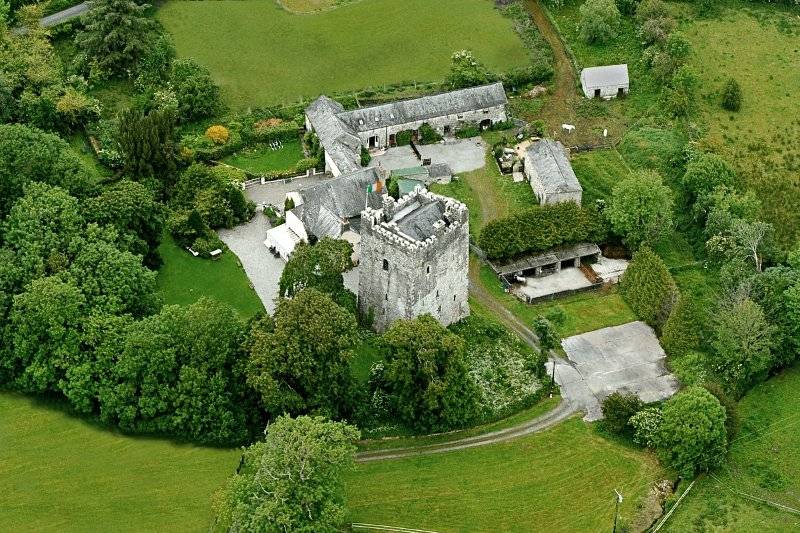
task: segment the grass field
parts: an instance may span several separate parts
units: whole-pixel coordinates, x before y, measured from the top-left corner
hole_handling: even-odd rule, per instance
[[[283,142],[283,147],[277,150],[273,150],[268,146],[262,145],[247,149],[223,159],[224,163],[255,174],[266,173],[272,171],[283,171],[292,169],[303,157],[303,150],[299,140]]]
[[[763,216],[775,225],[780,243],[789,246],[800,234],[800,182],[797,178],[800,168],[800,106],[795,89],[800,86],[800,22],[795,11],[784,10],[777,6],[733,3],[718,18],[696,21],[683,29],[695,47],[691,63],[702,79],[700,108],[703,120],[708,126],[707,141],[712,149],[720,150],[740,172],[747,186],[754,189],[762,201]],[[731,76],[742,86],[743,103],[740,112],[726,112],[720,105],[722,87]]]
[[[626,496],[620,509],[623,517],[633,517],[637,503],[652,483],[663,475],[655,459],[649,455],[610,442],[595,434],[592,428],[577,418],[573,418],[545,432],[501,444],[442,454],[358,465],[346,484],[351,521],[453,532],[482,531],[524,532],[545,530],[550,532],[611,530],[614,513],[613,489],[618,489]]]
[[[606,150],[596,150],[571,156],[571,163],[574,171],[583,189],[582,202],[584,206],[594,205],[597,199],[606,199],[610,198],[613,186],[627,177],[630,173],[629,167],[616,150],[610,149]]]
[[[698,531],[742,531],[779,532],[800,530],[800,515],[780,511],[770,506],[751,501],[730,492],[730,488],[800,510],[800,402],[800,365],[792,369],[755,388],[739,403],[739,412],[742,419],[742,431],[733,443],[726,465],[714,474],[719,481],[707,476],[701,480],[676,511],[663,531],[677,532]]]
[[[230,251],[225,251],[220,259],[214,261],[195,257],[179,247],[169,235],[165,235],[164,239],[158,250],[164,262],[158,273],[157,282],[159,291],[166,304],[177,304],[186,305],[194,302],[204,296],[216,299],[231,306],[245,319],[249,318],[265,308],[251,286],[248,279],[236,256]]]
[[[0,391],[0,478],[3,488],[0,492],[0,531],[74,532],[87,531],[208,531],[211,495],[236,468],[240,454],[239,450],[203,448],[156,439],[125,436],[71,416],[61,410],[61,404],[49,404],[29,397]]]
[[[468,48],[493,71],[504,71],[527,63],[527,52],[512,29],[511,22],[494,9],[490,0],[367,0],[314,15],[294,15],[270,0],[207,0],[192,2],[168,2],[158,9],[157,18],[173,36],[179,56],[194,58],[209,68],[222,89],[228,103],[235,108],[295,101],[300,97],[357,89],[408,80],[431,81],[444,79],[453,51]]]

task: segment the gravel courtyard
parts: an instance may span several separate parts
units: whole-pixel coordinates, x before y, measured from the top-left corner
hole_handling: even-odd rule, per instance
[[[643,322],[637,321],[622,325],[605,328],[564,339],[561,343],[570,361],[556,361],[555,379],[561,388],[562,395],[577,407],[586,411],[585,421],[593,421],[602,418],[600,403],[606,396],[616,391],[636,393],[646,403],[670,398],[678,389],[681,383],[665,368],[665,354],[651,328]],[[552,363],[548,363],[548,369],[552,369]]]

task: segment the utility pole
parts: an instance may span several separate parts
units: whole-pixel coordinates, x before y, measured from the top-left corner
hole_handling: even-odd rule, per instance
[[[549,398],[553,398],[553,392],[555,376],[555,371],[556,361],[557,360],[553,359],[552,364],[552,374],[550,387],[549,394]]]
[[[617,525],[619,510],[619,506],[623,499],[622,494],[618,490],[614,489],[615,495],[615,512],[613,529],[613,533],[616,533]]]

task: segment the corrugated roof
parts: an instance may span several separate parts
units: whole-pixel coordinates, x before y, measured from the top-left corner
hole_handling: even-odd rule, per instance
[[[583,69],[581,73],[581,80],[584,86],[594,88],[613,86],[617,87],[624,86],[629,84],[629,77],[627,64],[614,65],[591,67]]]
[[[542,186],[547,194],[582,191],[582,188],[570,164],[566,150],[560,142],[544,139],[529,145],[525,155],[525,169],[534,169]]]
[[[491,84],[452,91],[440,94],[373,106],[340,113],[339,117],[355,131],[365,131],[383,127],[428,120],[432,118],[478,110],[506,104],[507,98],[501,82]]]
[[[587,257],[601,252],[598,246],[592,243],[579,243],[574,245],[558,247],[543,253],[526,255],[518,258],[512,261],[498,264],[492,263],[492,267],[495,272],[500,275],[507,275],[535,268],[554,264],[561,261],[570,260],[580,257]]]

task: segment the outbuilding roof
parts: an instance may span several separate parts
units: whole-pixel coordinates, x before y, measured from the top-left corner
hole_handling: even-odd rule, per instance
[[[555,248],[543,253],[533,254],[526,255],[504,263],[495,264],[491,263],[493,270],[499,275],[509,275],[544,266],[555,264],[561,261],[572,260],[577,258],[581,258],[593,255],[599,255],[601,252],[598,246],[592,243],[579,243],[574,245],[564,246]]]
[[[383,127],[428,120],[432,118],[478,110],[507,104],[507,98],[501,82],[491,84],[452,91],[440,94],[362,108],[351,111],[340,113],[339,117],[355,131],[367,131]]]
[[[570,164],[567,153],[561,142],[548,139],[544,139],[533,143],[528,148],[525,155],[525,167],[531,179],[536,179],[540,183],[546,194],[552,194],[582,191],[582,188]],[[535,171],[535,177],[531,174],[531,170]]]
[[[581,75],[581,80],[584,87],[596,88],[607,87],[621,87],[629,85],[629,77],[627,64],[620,64],[604,66],[589,67],[582,70]]]
[[[355,171],[361,168],[360,161],[360,151],[361,143],[359,137],[338,117],[345,109],[335,100],[323,95],[310,104],[306,110],[306,114],[326,153],[332,160],[341,173],[345,173]]]

